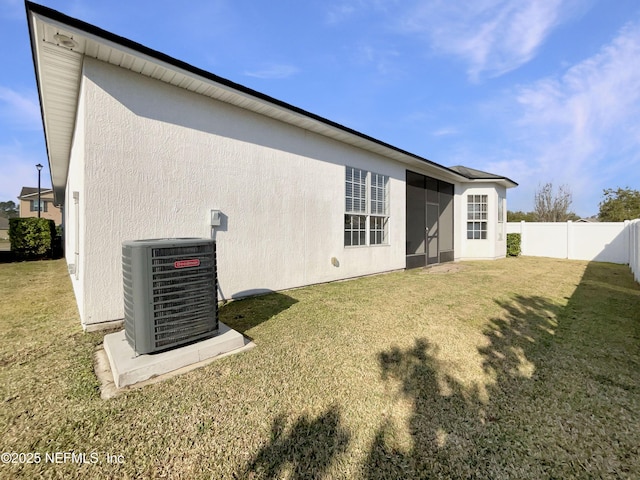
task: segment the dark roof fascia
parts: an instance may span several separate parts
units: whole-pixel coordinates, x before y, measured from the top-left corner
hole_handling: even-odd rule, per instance
[[[492,181],[502,180],[511,183],[515,186],[518,186],[518,183],[514,181],[507,177],[486,172],[485,172],[460,165],[449,167],[451,170],[455,171],[460,174],[471,180],[475,180]]]
[[[267,102],[307,117],[397,152],[428,164],[457,176],[469,177],[442,165],[340,124],[285,102],[199,68],[185,62],[126,38],[115,34],[88,23],[69,16],[51,8],[31,2],[25,1],[27,13],[31,12],[45,16],[51,19],[65,24],[135,51],[191,73]],[[34,39],[31,23],[27,14],[29,26],[30,37]],[[34,64],[36,66],[35,47],[31,46]],[[44,114],[41,100],[41,114],[44,128]],[[40,91],[40,84],[37,89]]]
[[[501,176],[496,176],[494,177],[472,177],[474,178],[466,177],[474,181],[483,181],[497,183],[495,182],[503,181],[509,183],[513,185],[513,187],[517,187],[519,184],[516,182],[507,177]]]

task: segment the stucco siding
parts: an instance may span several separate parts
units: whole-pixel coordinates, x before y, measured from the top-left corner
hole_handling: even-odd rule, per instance
[[[80,92],[74,133],[70,156],[69,170],[65,192],[64,225],[65,258],[69,267],[71,279],[81,318],[84,323],[84,304],[85,286],[83,269],[85,265],[85,259],[81,256],[84,254],[85,232],[84,226],[85,222],[84,186],[85,162],[85,141],[86,105],[85,82],[82,82]]]
[[[86,236],[84,276],[84,324],[120,319],[123,315],[120,245],[123,240],[170,237],[210,237],[209,217],[211,208],[223,211],[223,226],[216,232],[220,290],[225,299],[267,290],[277,290],[405,267],[404,195],[404,165],[292,126],[86,58],[82,101],[85,109],[85,184],[83,205]],[[390,176],[390,245],[347,248],[343,247],[343,229],[345,164]],[[339,260],[337,267],[331,263],[332,256]]]
[[[456,250],[455,255],[457,260],[474,259],[494,259],[506,257],[506,199],[504,214],[505,223],[501,225],[505,230],[501,238],[500,233],[501,226],[498,222],[498,203],[500,198],[506,198],[506,188],[488,183],[475,183],[468,185],[457,185],[456,190],[456,243]],[[486,239],[467,239],[467,195],[487,195],[487,234]]]

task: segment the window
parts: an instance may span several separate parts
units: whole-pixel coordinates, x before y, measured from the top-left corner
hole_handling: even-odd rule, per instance
[[[366,177],[367,173],[363,170],[347,167],[346,176],[346,212],[351,213],[366,213]]]
[[[504,237],[504,233],[505,227],[504,223],[505,221],[504,209],[505,203],[505,198],[499,195],[498,200],[498,240],[503,242]]]
[[[366,235],[366,216],[356,215],[345,215],[345,246],[360,245],[365,245]]]
[[[370,216],[370,244],[374,245],[387,244],[387,218],[383,217],[375,216]]]
[[[38,211],[38,201],[36,200],[31,200],[30,203],[30,211],[35,212],[33,211]],[[47,212],[47,201],[41,200],[41,202],[40,211]]]
[[[370,245],[387,244],[388,200],[387,190],[388,184],[388,177],[375,173],[371,173],[371,186],[370,190],[371,194],[370,203]]]
[[[467,239],[487,239],[487,195],[468,195],[467,220]]]
[[[371,193],[370,206],[371,208],[370,213],[373,215],[387,215],[387,200],[386,190],[388,178],[382,175],[373,173],[371,175]]]
[[[345,213],[344,246],[380,245],[388,243],[388,177],[352,167],[346,167],[345,196]]]

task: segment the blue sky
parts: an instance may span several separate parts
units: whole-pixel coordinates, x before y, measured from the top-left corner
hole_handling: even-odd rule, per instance
[[[244,0],[137,1],[44,0],[40,3],[257,90],[449,167],[460,164],[508,176],[520,184],[508,194],[509,210],[532,210],[534,193],[542,183],[567,184],[573,193],[572,210],[582,216],[597,214],[603,188],[630,187],[640,190],[640,3],[635,0],[467,0],[273,0],[268,2]],[[0,0],[0,57],[3,67],[0,76],[0,201],[15,200],[22,186],[37,185],[36,163],[47,163],[23,1]],[[50,186],[48,168],[43,173],[43,186]]]

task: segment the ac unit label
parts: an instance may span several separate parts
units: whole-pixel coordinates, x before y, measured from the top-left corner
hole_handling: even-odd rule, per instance
[[[179,269],[181,268],[194,267],[200,266],[200,260],[198,259],[188,259],[190,260],[185,260],[175,261],[174,264],[174,268]]]

